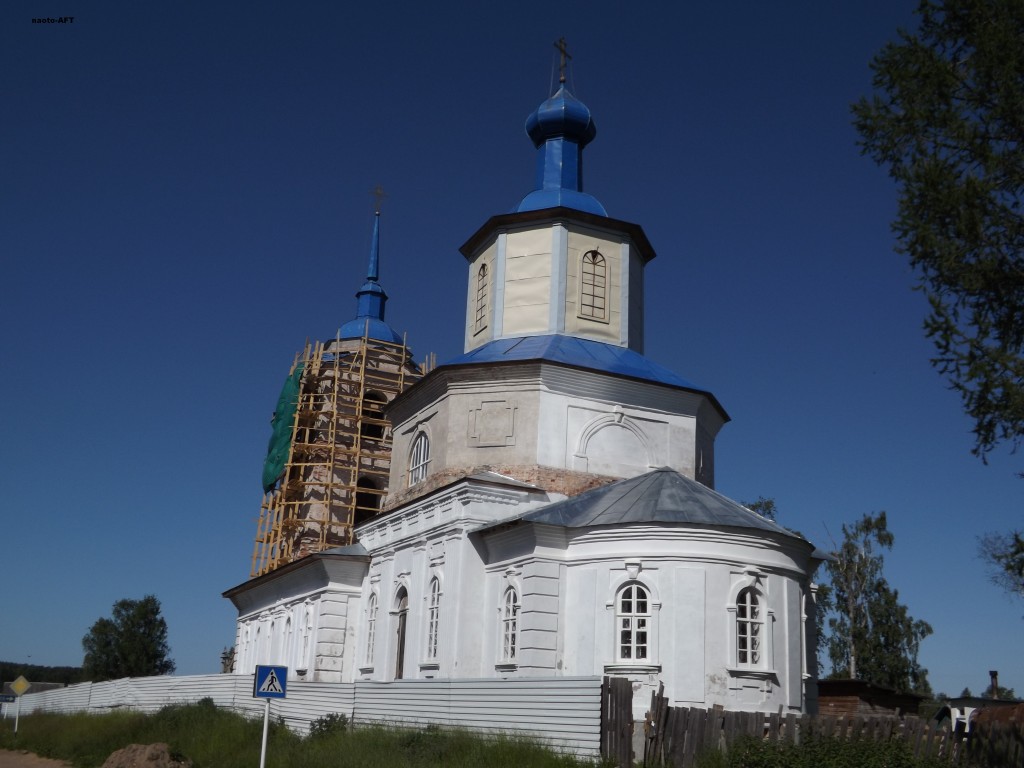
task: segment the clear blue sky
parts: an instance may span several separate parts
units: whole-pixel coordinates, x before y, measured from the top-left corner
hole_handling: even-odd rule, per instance
[[[897,541],[886,572],[913,614],[935,626],[920,652],[935,690],[982,689],[989,669],[1024,694],[1020,644],[1024,607],[990,585],[975,550],[977,535],[1021,525],[1024,457],[1000,451],[985,465],[969,453],[973,441],[958,399],[928,364],[933,350],[920,332],[925,305],[904,259],[892,251],[893,185],[855,146],[848,104],[870,88],[869,58],[902,25],[913,24],[912,0],[682,3],[374,3],[16,2],[0,10],[0,63],[4,74],[0,152],[0,254],[2,258],[2,546],[0,660],[79,665],[82,634],[119,599],[153,593],[161,600],[179,673],[212,673],[234,634],[234,609],[219,594],[248,578],[270,415],[293,355],[308,338],[326,338],[353,315],[371,236],[372,187],[380,182],[388,192],[382,220],[382,282],[391,296],[387,318],[422,357],[435,351],[440,362],[461,352],[465,267],[457,249],[490,215],[507,212],[532,186],[534,153],[523,120],[552,90],[553,41],[564,34],[574,57],[570,86],[593,111],[599,135],[586,151],[586,186],[616,218],[641,223],[659,255],[648,267],[647,356],[715,393],[733,419],[718,437],[717,488],[737,501],[775,497],[782,522],[827,547],[843,523],[885,509]],[[33,17],[74,15],[71,24],[33,24]]]

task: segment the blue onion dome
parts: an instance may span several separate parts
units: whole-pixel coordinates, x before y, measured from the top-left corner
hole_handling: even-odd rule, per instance
[[[588,107],[572,95],[562,83],[556,93],[540,105],[526,120],[526,131],[538,149],[548,138],[563,137],[574,141],[582,148],[596,137],[596,127]]]
[[[554,95],[547,99],[526,119],[526,131],[538,151],[535,179],[535,189],[519,203],[514,212],[532,211],[556,207],[566,207],[606,217],[607,211],[598,200],[583,190],[583,174],[582,149],[596,137],[596,126],[586,105],[573,96],[562,82]]]

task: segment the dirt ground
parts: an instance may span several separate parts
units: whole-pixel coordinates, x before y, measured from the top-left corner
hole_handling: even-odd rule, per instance
[[[0,768],[68,768],[72,765],[66,762],[44,758],[29,752],[0,750]]]
[[[147,745],[130,745],[112,754],[104,763],[104,768],[138,768],[142,766],[149,768],[190,768],[191,761],[179,762],[172,758],[166,744],[158,743]],[[29,752],[0,750],[0,768],[70,768],[71,764],[66,762],[44,758]]]

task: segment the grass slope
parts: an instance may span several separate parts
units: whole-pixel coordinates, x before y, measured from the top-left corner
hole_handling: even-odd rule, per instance
[[[35,714],[22,717],[16,738],[11,722],[0,723],[0,748],[29,750],[43,756],[71,761],[77,768],[99,768],[111,753],[133,743],[167,742],[173,755],[191,759],[196,768],[250,768],[258,764],[263,720],[246,718],[203,701],[194,705],[170,706],[151,716],[128,711],[105,714]],[[338,721],[329,721],[312,736],[303,739],[281,724],[271,724],[267,755],[267,768],[480,768],[582,768],[593,763],[557,753],[521,738],[482,739],[467,732],[435,729],[409,730],[389,727],[345,728]]]

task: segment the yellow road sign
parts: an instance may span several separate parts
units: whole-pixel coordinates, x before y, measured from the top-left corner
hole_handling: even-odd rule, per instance
[[[31,685],[31,684],[24,676],[20,676],[10,684],[11,690],[18,696],[20,696],[27,692]]]

